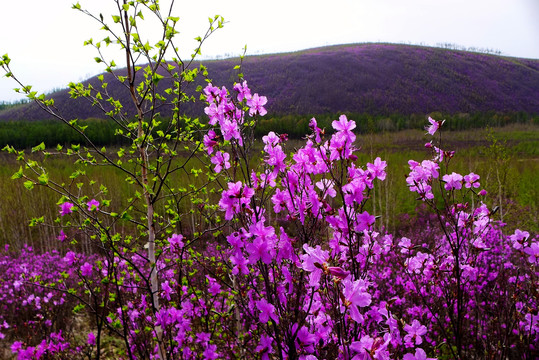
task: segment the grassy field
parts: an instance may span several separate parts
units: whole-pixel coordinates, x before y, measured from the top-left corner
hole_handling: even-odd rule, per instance
[[[506,231],[513,231],[516,226],[535,233],[539,231],[538,201],[539,197],[539,127],[528,125],[512,125],[500,128],[443,133],[443,148],[456,150],[456,157],[451,161],[449,170],[465,174],[473,171],[481,176],[481,185],[488,190],[487,203],[491,206],[499,206],[497,218],[513,226]],[[409,170],[407,161],[411,159],[420,161],[431,156],[422,146],[428,140],[423,131],[407,130],[398,132],[358,135],[357,145],[361,147],[358,163],[363,165],[379,156],[388,163],[388,178],[374,189],[369,211],[377,215],[382,215],[378,225],[395,232],[407,222],[403,214],[413,215],[419,203],[406,187],[405,178]],[[10,244],[17,248],[27,243],[42,251],[58,246],[58,242],[50,241],[58,236],[60,228],[53,226],[28,227],[29,219],[44,216],[47,223],[52,224],[58,212],[58,195],[37,186],[33,191],[26,190],[21,181],[10,180],[11,175],[20,167],[14,158],[2,152],[0,170],[0,188],[3,198],[0,202],[0,244]],[[110,168],[87,167],[87,178],[97,181],[93,188],[84,188],[95,193],[99,192],[99,183],[106,186],[113,206],[118,208],[125,205],[126,199],[132,196],[135,190],[125,182],[125,176]],[[74,169],[70,158],[49,158],[45,163],[51,174],[51,178],[67,182]],[[178,186],[186,186],[194,180],[186,174],[177,174],[173,181]],[[298,140],[291,140],[287,146],[290,151],[303,144]],[[186,219],[186,227],[190,226],[194,219]],[[122,226],[118,225],[117,231],[127,231]],[[185,207],[193,206],[186,201]]]

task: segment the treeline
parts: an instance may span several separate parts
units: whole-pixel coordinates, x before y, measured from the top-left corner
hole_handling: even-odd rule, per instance
[[[22,105],[28,104],[29,102],[29,100],[25,99],[20,99],[22,100],[12,101],[13,102],[0,101],[0,111],[3,110],[16,107]]]
[[[3,149],[6,145],[11,145],[18,149],[24,149],[36,146],[42,142],[49,148],[54,147],[59,144],[63,145],[76,144],[85,144],[85,139],[73,129],[61,122],[52,120],[46,120],[44,121],[26,121],[6,122],[0,123],[0,145]],[[102,146],[119,145],[126,144],[125,138],[115,135],[115,132],[118,127],[113,121],[100,119],[90,119],[77,122],[83,126],[87,126],[85,133],[96,145]]]
[[[47,147],[54,147],[58,144],[64,145],[84,143],[84,138],[74,130],[56,120],[26,122],[22,121],[0,123],[0,147],[2,148],[8,144],[18,149],[30,148],[44,142]],[[487,112],[483,113],[450,115],[439,113],[431,113],[430,116],[437,120],[446,120],[445,128],[455,131],[489,127],[500,127],[516,123],[539,125],[539,115],[532,115],[524,112],[510,113]],[[319,128],[324,128],[329,132],[331,128],[331,122],[338,118],[340,114],[319,114],[317,115],[276,115],[263,118],[259,121],[255,130],[255,135],[259,138],[271,131],[281,134],[287,134],[291,138],[301,138],[310,132],[309,123],[311,118],[316,117]],[[390,132],[408,129],[422,129],[425,125],[427,115],[410,115],[374,116],[369,114],[345,113],[349,119],[354,119],[357,125],[356,131],[363,134],[370,133]],[[112,120],[94,119],[88,119],[78,123],[87,126],[85,133],[97,146],[125,145],[129,142],[123,137],[115,134],[118,127]],[[167,119],[161,119],[162,123],[160,127],[167,127]]]
[[[493,127],[501,127],[512,124],[532,124],[539,125],[539,114],[532,115],[525,112],[509,113],[501,113],[493,112],[469,114],[464,113],[451,115],[435,112],[428,115],[437,120],[447,120],[444,126],[445,130],[458,131],[478,128]],[[291,138],[301,138],[310,132],[309,123],[311,118],[315,116],[319,128],[331,129],[331,121],[338,119],[339,114],[321,114],[312,116],[296,115],[273,116],[263,119],[257,124],[256,133],[258,137],[265,135],[271,130],[281,134],[286,133]],[[397,114],[390,116],[374,116],[369,114],[345,113],[348,118],[356,121],[356,131],[363,134],[399,131],[409,129],[423,129],[426,122],[427,115],[405,115]]]

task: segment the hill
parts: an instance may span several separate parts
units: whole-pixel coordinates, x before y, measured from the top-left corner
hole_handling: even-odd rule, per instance
[[[539,60],[522,59],[436,48],[388,44],[358,44],[325,47],[290,53],[245,57],[242,72],[253,90],[268,97],[267,109],[270,115],[288,114],[303,115],[347,113],[366,113],[374,115],[409,114],[427,114],[435,111],[447,114],[486,112],[524,112],[539,115]],[[69,100],[69,93],[65,90],[52,94],[60,111],[69,118],[105,117],[86,100]],[[204,61],[214,85],[231,87],[236,78],[237,71],[233,70],[239,59]],[[27,104],[0,111],[0,121],[21,120],[42,120],[48,117],[36,104]],[[129,95],[124,87],[112,80],[110,74],[105,74],[105,81],[109,82],[108,92],[125,104],[129,104]],[[203,107],[201,103],[186,106],[187,113],[201,116]],[[87,81],[98,87],[97,77]],[[195,91],[193,86],[186,91]],[[166,86],[168,79],[161,82]]]

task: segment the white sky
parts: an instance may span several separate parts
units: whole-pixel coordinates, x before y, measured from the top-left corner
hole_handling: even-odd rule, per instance
[[[208,40],[202,50],[204,58],[238,55],[247,44],[247,55],[291,51],[326,45],[363,42],[390,42],[435,45],[439,43],[453,43],[461,46],[501,50],[503,55],[539,59],[539,0],[303,0],[205,0],[177,1],[173,16],[180,16],[179,28],[181,35],[179,44],[184,50],[184,56],[188,56],[195,45],[193,38],[205,32],[208,17],[217,14],[222,15],[228,23]],[[83,42],[91,37],[97,40],[106,36],[99,28],[98,24],[80,12],[71,9],[72,0],[0,0],[0,55],[8,53],[12,60],[11,69],[26,84],[33,85],[35,91],[45,92],[64,87],[71,81],[80,81],[103,71],[103,67],[92,59],[97,55],[94,49],[83,46]],[[79,0],[82,7],[103,14],[108,20],[115,5],[113,0]],[[0,77],[0,101],[12,101],[22,97],[11,90],[17,85],[12,80]],[[116,54],[116,64],[121,64],[122,56]]]

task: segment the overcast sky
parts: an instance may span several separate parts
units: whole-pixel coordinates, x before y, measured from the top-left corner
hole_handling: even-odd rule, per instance
[[[247,44],[247,55],[291,51],[326,45],[365,42],[388,42],[433,45],[451,43],[466,47],[487,48],[501,51],[503,55],[539,59],[539,0],[315,0],[223,0],[177,1],[173,15],[180,17],[179,29],[181,33],[179,45],[184,49],[183,55],[187,56],[195,46],[193,38],[205,32],[208,17],[219,13],[228,23],[209,39],[202,50],[204,58],[238,55]],[[0,17],[0,54],[8,53],[12,59],[12,70],[24,83],[33,85],[36,91],[45,92],[64,87],[71,81],[79,81],[101,72],[104,68],[94,62],[95,50],[82,45],[88,38],[101,39],[106,36],[96,23],[83,14],[71,9],[72,0],[1,0]],[[115,0],[80,0],[81,6],[97,13],[101,12],[109,20]],[[11,90],[17,85],[10,79],[0,78],[0,101],[11,101],[22,97]],[[121,56],[116,54],[116,63],[121,64]]]

